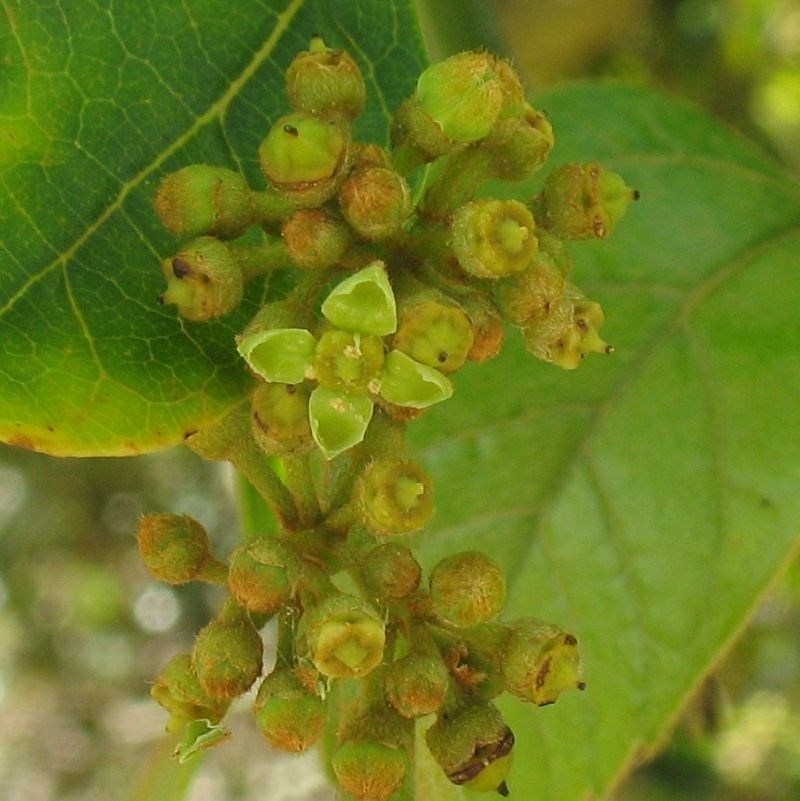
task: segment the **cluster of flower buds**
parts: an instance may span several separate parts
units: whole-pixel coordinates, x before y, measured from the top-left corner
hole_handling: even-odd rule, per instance
[[[165,177],[154,202],[165,228],[189,242],[162,264],[168,287],[161,297],[189,321],[208,321],[235,310],[250,280],[281,270],[287,292],[264,303],[234,343],[254,381],[243,436],[228,437],[226,447],[195,446],[199,453],[247,465],[246,475],[271,475],[258,485],[280,508],[281,531],[249,538],[222,561],[214,557],[201,525],[184,516],[158,515],[142,519],[139,547],[149,572],[167,582],[208,581],[227,586],[229,596],[218,616],[197,635],[193,654],[175,657],[151,692],[170,713],[170,729],[184,731],[183,756],[224,737],[220,722],[231,701],[259,682],[255,703],[257,724],[273,747],[295,752],[307,749],[329,731],[331,767],[345,799],[388,801],[409,779],[416,719],[427,718],[427,747],[452,783],[504,793],[515,739],[493,701],[503,691],[537,705],[551,704],[566,689],[583,687],[576,637],[538,620],[500,621],[507,588],[499,565],[483,553],[468,551],[442,559],[423,582],[421,566],[403,538],[424,528],[433,513],[433,487],[423,467],[405,455],[405,424],[454,392],[453,375],[468,361],[483,362],[500,352],[506,323],[519,327],[529,350],[543,360],[571,370],[590,352],[611,352],[598,333],[604,312],[569,281],[571,264],[565,241],[608,236],[636,193],[598,164],[566,164],[550,172],[539,195],[529,201],[488,199],[480,191],[486,182],[525,180],[544,164],[555,140],[548,119],[526,101],[521,81],[508,63],[484,52],[461,53],[422,72],[413,95],[394,112],[389,148],[354,140],[352,123],[365,107],[367,87],[352,56],[315,38],[285,73],[290,112],[275,121],[257,152],[267,188],[253,190],[238,172],[194,164]],[[277,661],[264,675],[259,627],[273,615],[278,619]]]

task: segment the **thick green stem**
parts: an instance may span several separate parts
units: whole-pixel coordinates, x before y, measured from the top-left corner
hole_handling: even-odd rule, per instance
[[[285,481],[294,499],[301,524],[305,527],[311,527],[319,522],[321,515],[320,506],[316,491],[311,467],[310,453],[284,455],[282,460],[285,468]]]

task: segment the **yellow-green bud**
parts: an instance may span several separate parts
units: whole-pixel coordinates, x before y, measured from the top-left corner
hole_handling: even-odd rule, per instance
[[[366,100],[366,87],[358,66],[345,50],[327,48],[320,37],[313,37],[308,51],[300,52],[291,63],[285,74],[286,88],[290,103],[295,110],[304,111],[324,117],[352,121],[363,111]]]
[[[420,717],[438,711],[443,704],[450,685],[450,675],[440,653],[421,653],[413,651],[404,657],[390,664],[386,669],[385,684],[387,701],[403,716],[409,718]]]
[[[165,260],[162,264],[162,271],[167,281],[167,289],[158,299],[159,304],[175,304],[181,316],[190,321],[207,321],[228,314],[238,306],[243,297],[244,281],[242,270],[234,254],[224,243],[213,237],[200,237],[186,246],[173,258]]]
[[[629,188],[619,175],[607,170],[597,163],[580,164],[569,163],[553,170],[547,178],[541,194],[534,200],[534,212],[540,224],[556,236],[566,239],[604,238],[609,235],[631,202],[638,199],[640,193]]]
[[[336,218],[323,208],[297,209],[289,216],[282,227],[281,234],[286,244],[288,254],[293,263],[299,267],[310,270],[325,269],[338,263],[349,247],[352,239],[351,231],[341,220]]]
[[[300,207],[311,207],[320,205],[335,194],[349,164],[349,136],[342,127],[304,112],[297,112],[280,118],[272,127],[259,149],[259,157],[262,169],[268,180],[291,201]]]
[[[256,723],[273,748],[294,753],[305,751],[316,743],[322,734],[327,720],[327,708],[325,702],[317,693],[310,690],[298,678],[294,671],[287,668],[276,668],[260,685],[254,707]]]
[[[383,536],[403,535],[422,529],[429,520],[433,512],[432,484],[428,475],[421,465],[416,462],[389,458],[372,461],[365,469],[360,477],[356,490],[357,513],[362,524],[374,533]]]
[[[381,664],[386,638],[384,621],[373,608],[357,597],[337,592],[304,612],[299,623],[298,638],[305,643],[305,650],[319,673],[332,678],[362,677]]]
[[[306,384],[260,383],[254,392],[252,398],[252,430],[255,441],[265,453],[282,455],[303,450],[311,447],[313,443],[308,415],[309,389]]]
[[[183,721],[205,719],[215,724],[221,720],[231,703],[226,699],[212,698],[201,685],[189,654],[179,654],[172,658],[155,681],[150,691],[152,698],[168,712],[176,722]]]
[[[577,640],[574,636],[549,624],[533,619],[526,619],[509,624],[509,635],[502,652],[501,663],[504,683],[507,690],[523,700],[542,706],[555,702],[563,690],[584,689],[585,685],[581,678],[581,663]]]
[[[510,181],[526,179],[539,167],[544,163],[554,144],[552,127],[544,115],[526,103],[521,114],[498,120],[494,127],[482,145],[491,158],[491,171],[496,178]]]
[[[287,547],[273,538],[263,538],[251,540],[240,546],[231,554],[228,576],[228,586],[232,597],[243,607],[251,611],[271,615],[278,611],[291,597],[294,587],[296,567],[296,557]]]
[[[225,567],[211,555],[209,539],[204,528],[199,522],[187,515],[165,514],[146,515],[140,519],[136,537],[140,554],[149,573],[159,580],[172,584],[182,584],[193,580],[216,579],[224,577]]]
[[[251,191],[243,177],[232,170],[200,164],[185,167],[165,177],[159,186],[153,203],[164,227],[179,238],[190,238],[205,234],[225,239],[241,236],[253,223],[255,214]]]
[[[384,603],[389,603],[412,595],[419,587],[421,579],[421,567],[408,547],[394,542],[388,542],[377,546],[369,551],[360,566],[363,579],[368,588]]]
[[[340,206],[345,219],[359,235],[369,240],[383,240],[399,234],[411,211],[411,193],[407,182],[400,174],[391,169],[381,166],[367,166],[352,171],[342,184],[338,196]]]
[[[436,616],[445,622],[463,628],[475,626],[493,620],[502,610],[506,597],[506,585],[501,566],[493,559],[480,551],[464,551],[444,558],[433,568],[429,580],[431,606]]]
[[[194,666],[201,684],[207,693],[214,698],[232,699],[246,692],[256,680],[262,669],[263,647],[261,639],[247,612],[230,598],[225,603],[219,615],[196,635],[192,658]]]
[[[534,219],[525,205],[515,200],[498,200],[484,199],[470,202],[459,208],[455,213],[452,224],[452,248],[462,269],[469,274],[481,278],[497,279],[523,270],[530,264],[538,249],[538,243],[534,230]]]

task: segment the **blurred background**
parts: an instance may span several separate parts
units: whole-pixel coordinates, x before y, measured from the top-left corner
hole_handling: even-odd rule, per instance
[[[203,462],[183,448],[134,459],[59,460],[0,446],[0,798],[8,801],[110,801],[130,798],[131,783],[161,735],[165,715],[148,697],[149,683],[176,650],[189,650],[194,632],[214,613],[218,599],[205,587],[171,588],[151,580],[140,565],[132,534],[140,513],[159,511],[188,513],[202,521],[223,553],[238,539],[234,482],[224,468]],[[646,84],[692,100],[763,146],[795,172],[800,168],[800,3],[793,0],[429,0],[421,4],[426,24],[442,42],[445,53],[481,44],[510,55],[534,91],[576,79],[599,78]],[[786,801],[800,796],[800,568],[795,564],[762,604],[739,644],[718,666],[658,754],[617,790],[613,801]],[[297,759],[272,756],[243,713],[235,737],[254,740],[236,750],[253,758],[230,765],[212,755],[189,791],[189,801],[257,799],[270,787],[270,801],[332,801],[312,758],[308,770],[298,770]]]

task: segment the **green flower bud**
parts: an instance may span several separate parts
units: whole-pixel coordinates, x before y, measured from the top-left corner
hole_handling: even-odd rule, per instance
[[[460,265],[465,272],[476,277],[496,279],[525,269],[537,252],[538,243],[534,230],[534,220],[529,210],[517,200],[502,201],[485,199],[467,203],[455,212],[452,225],[452,247]]]
[[[201,684],[207,693],[214,698],[231,699],[243,694],[251,687],[261,672],[263,648],[261,639],[247,612],[229,598],[225,603],[219,615],[196,635],[192,658],[194,666]]]
[[[581,663],[577,640],[574,636],[551,625],[535,619],[525,619],[509,625],[510,633],[503,650],[501,664],[504,683],[507,690],[522,699],[541,706],[554,703],[563,691],[571,689],[584,689],[585,685],[581,678]]]
[[[443,558],[434,568],[429,578],[431,605],[436,616],[448,623],[461,628],[467,628],[491,621],[501,612],[506,598],[506,585],[501,566],[496,561],[480,551],[466,551]]]
[[[322,313],[335,327],[348,331],[381,337],[395,332],[397,324],[397,317],[395,297],[383,262],[376,261],[339,283],[326,298],[322,305]]]
[[[419,587],[421,579],[421,567],[408,547],[394,542],[388,542],[377,546],[369,551],[361,565],[361,575],[367,587],[384,603],[389,603],[412,595]]]
[[[331,678],[363,677],[382,662],[385,642],[385,627],[382,619],[368,604],[354,596],[338,593],[328,597],[304,612],[299,623],[298,638],[305,643],[308,655],[320,673]]]
[[[312,436],[325,457],[329,460],[358,444],[363,440],[374,410],[373,401],[366,395],[355,395],[323,387],[318,387],[312,391],[309,400],[309,419]]]
[[[508,321],[518,325],[532,324],[550,318],[562,302],[567,285],[565,275],[562,270],[548,254],[540,251],[527,269],[499,280],[492,287],[493,296],[502,314]]]
[[[210,551],[210,543],[204,527],[190,516],[170,514],[154,514],[145,516],[140,519],[136,536],[140,555],[149,573],[156,578],[170,584],[181,584],[194,580],[224,580],[226,567],[213,557]]]
[[[334,195],[349,166],[349,138],[340,126],[303,112],[297,112],[280,118],[272,127],[258,150],[262,170],[269,181],[298,207],[311,207],[320,205]]]
[[[278,668],[265,678],[259,688],[254,707],[256,723],[273,748],[294,753],[305,751],[316,743],[322,734],[327,720],[327,708],[324,700],[300,681],[294,671],[284,668]]]
[[[313,37],[308,51],[300,52],[291,63],[285,74],[286,87],[289,101],[293,108],[323,117],[352,121],[363,111],[366,100],[366,87],[360,71],[352,57],[344,50],[327,48],[320,37]]]
[[[237,350],[247,362],[252,371],[267,381],[289,384],[299,384],[312,375],[312,368],[317,341],[308,330],[297,328],[281,328],[256,331],[237,337]]]
[[[409,718],[420,717],[437,711],[441,708],[450,686],[450,675],[439,653],[421,653],[413,651],[404,657],[392,663],[387,667],[385,680],[386,696],[391,705],[403,716]]]
[[[540,224],[556,236],[567,239],[604,238],[609,235],[632,201],[639,198],[638,192],[629,188],[620,176],[607,170],[597,163],[581,164],[570,163],[554,169],[547,178],[542,192],[534,201],[534,212]]]
[[[185,167],[165,177],[158,188],[154,203],[156,211],[166,229],[180,238],[191,238],[206,234],[224,239],[235,238],[242,235],[253,223],[255,214],[251,191],[243,177],[228,169],[197,164]]]
[[[264,538],[249,541],[239,547],[231,554],[228,578],[228,586],[232,597],[241,606],[250,611],[271,615],[277,612],[292,596],[294,580],[296,558],[288,548],[273,538]]]
[[[181,316],[190,321],[206,321],[228,314],[238,306],[243,297],[244,281],[242,271],[232,251],[217,239],[210,237],[201,237],[188,245],[173,258],[162,262],[162,270],[167,282],[167,289],[158,299],[159,304],[175,304]]]
[[[422,409],[452,397],[453,387],[449,380],[436,369],[418,362],[399,350],[392,350],[386,355],[383,378],[380,389],[380,396],[393,405]]]
[[[322,334],[317,344],[314,359],[314,375],[320,386],[335,390],[358,393],[371,392],[376,394],[379,388],[379,381],[384,361],[384,349],[382,340],[377,337],[340,330],[329,330]]]
[[[231,703],[226,699],[214,698],[207,693],[200,682],[191,660],[191,656],[187,654],[180,654],[173,657],[164,668],[150,690],[151,697],[160,705],[169,712],[174,721],[167,728],[172,731],[183,721],[205,719],[216,725],[222,718]]]
[[[511,757],[514,740],[513,734],[494,705],[490,704],[473,704],[440,716],[426,733],[426,740],[431,753],[452,782],[479,791],[495,790],[502,795],[508,795],[505,778],[511,765]]]
[[[392,144],[394,148],[394,167],[404,174],[411,172],[414,168],[434,160],[446,154],[458,144],[443,132],[441,127],[425,110],[415,96],[401,103],[393,114],[390,133]]]
[[[346,220],[358,234],[369,240],[382,240],[399,234],[411,211],[411,193],[407,182],[400,174],[389,168],[380,166],[369,166],[353,170],[342,184],[338,196],[341,209]]]
[[[526,103],[521,114],[503,119],[498,121],[482,145],[489,154],[491,161],[491,171],[495,177],[504,180],[524,180],[545,162],[554,144],[552,127],[544,115]]]
[[[379,536],[391,536],[411,533],[424,527],[433,513],[432,483],[426,471],[416,462],[390,458],[385,458],[370,462],[360,477],[355,491],[359,518],[364,526]]]
[[[331,763],[338,785],[358,801],[386,801],[400,788],[410,767],[410,757],[406,750],[378,742],[344,741],[336,750],[332,756]]]
[[[255,441],[265,453],[283,455],[305,449],[313,443],[309,420],[309,401],[310,389],[305,385],[300,385],[273,383],[261,383],[254,392],[252,398],[252,430]]]
[[[494,125],[507,99],[507,88],[503,81],[509,79],[508,71],[498,72],[498,59],[484,51],[471,51],[457,54],[426,69],[420,76],[417,83],[416,96],[422,108],[441,128],[447,137],[458,142],[471,142],[485,137]]]
[[[402,303],[396,332],[392,342],[393,347],[419,362],[445,373],[453,372],[463,365],[473,345],[474,338],[470,318],[459,304],[440,293],[423,292],[412,296]]]
[[[295,265],[304,269],[319,270],[334,266],[343,257],[350,245],[352,237],[349,228],[323,208],[299,209],[289,216],[282,227],[281,234],[286,244],[289,257]]]

